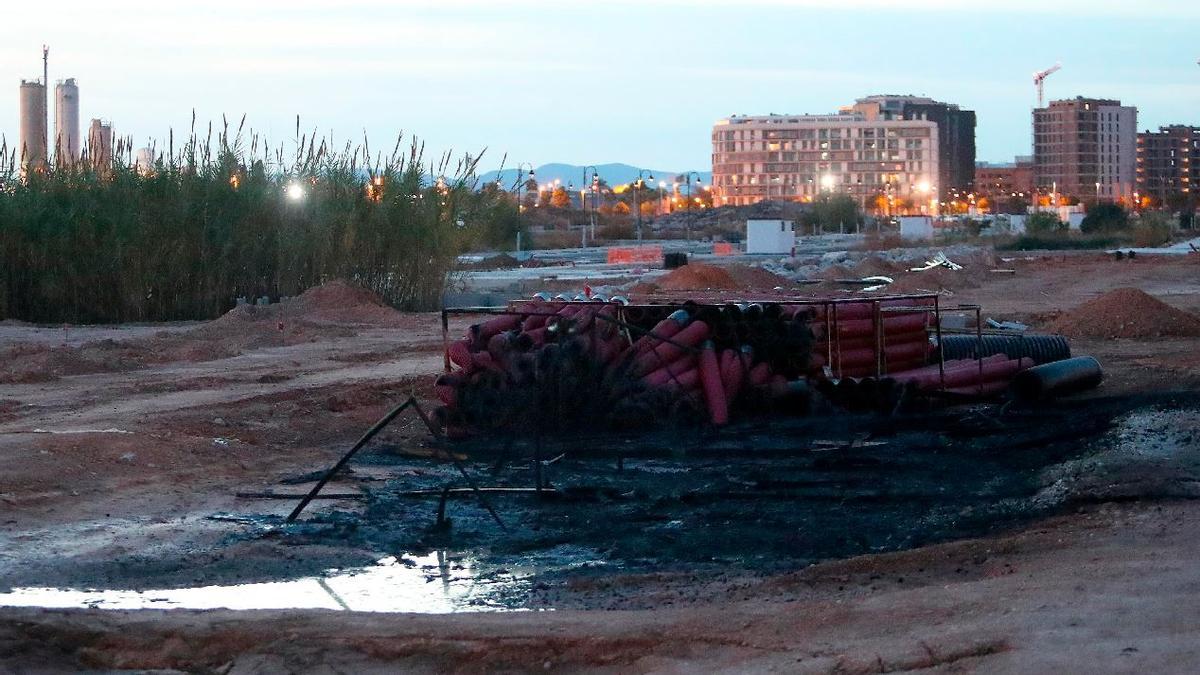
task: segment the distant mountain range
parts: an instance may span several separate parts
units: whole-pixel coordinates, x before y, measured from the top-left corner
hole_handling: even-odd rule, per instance
[[[534,178],[540,183],[553,182],[556,178],[563,186],[572,183],[578,188],[584,179],[585,165],[576,165],[561,163],[550,163],[535,167]],[[608,185],[613,186],[630,183],[637,180],[640,168],[621,163],[595,165],[596,172]],[[481,183],[500,180],[505,189],[509,189],[516,183],[519,171],[515,168],[507,168],[502,171],[490,171],[479,176]],[[654,182],[665,181],[669,184],[687,172],[653,169],[649,172],[654,176]],[[711,184],[711,171],[697,172],[702,183]],[[648,174],[644,180],[650,181]],[[591,176],[589,167],[588,180]]]

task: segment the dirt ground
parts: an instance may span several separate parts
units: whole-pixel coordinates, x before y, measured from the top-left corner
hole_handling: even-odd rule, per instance
[[[991,535],[768,572],[730,568],[574,575],[532,594],[547,611],[426,616],[317,610],[235,611],[0,608],[0,671],[155,669],[222,672],[523,671],[783,671],[787,672],[1020,671],[1187,672],[1200,665],[1194,561],[1200,548],[1200,469],[1200,425],[1178,414],[1133,430],[1136,463],[1102,454],[1074,467],[1068,489],[1079,495],[1065,511]],[[0,591],[27,586],[136,588],[138,584],[106,560],[153,572],[161,587],[229,582],[240,560],[273,560],[272,577],[371,561],[377,552],[258,539],[226,546],[231,527],[213,514],[286,514],[293,502],[244,499],[239,493],[286,490],[279,482],[324,468],[390,407],[412,393],[425,400],[442,362],[440,321],[436,314],[400,315],[343,294],[287,309],[258,309],[205,325],[42,328],[5,321],[0,330]],[[1018,255],[993,262],[1013,274],[978,270],[905,279],[906,290],[941,290],[944,304],[981,303],[987,316],[1042,325],[1110,289],[1135,286],[1183,311],[1200,312],[1200,261],[1193,257],[1115,261],[1102,256]],[[1074,352],[1095,355],[1107,368],[1104,397],[1160,390],[1200,390],[1200,337],[1072,341]],[[424,430],[401,424],[379,438],[380,447],[421,451]],[[354,471],[369,483],[374,466],[366,461]],[[312,508],[353,508],[353,502],[321,502]],[[450,328],[457,335],[471,319],[462,316]],[[331,492],[361,483],[338,481]]]

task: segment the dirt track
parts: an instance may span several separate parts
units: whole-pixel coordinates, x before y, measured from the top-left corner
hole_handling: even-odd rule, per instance
[[[791,575],[639,576],[578,583],[562,591],[563,606],[636,607],[622,598],[652,598],[654,610],[420,617],[297,611],[261,614],[178,611],[164,614],[0,609],[0,662],[13,669],[51,667],[218,669],[233,662],[233,672],[288,669],[408,669],[480,671],[503,669],[689,670],[694,669],[871,672],[922,669],[1169,671],[1194,670],[1197,663],[1194,565],[1200,533],[1200,507],[1182,502],[1089,507],[1006,536],[823,564]],[[83,374],[54,374],[0,385],[0,585],[68,583],[77,570],[103,558],[220,540],[224,530],[203,516],[252,508],[234,492],[277,488],[279,478],[323,467],[389,406],[412,390],[423,396],[441,363],[439,326],[434,315],[380,318],[374,311],[350,331],[346,315],[280,337],[234,344],[222,359],[157,361],[142,350],[115,365],[91,362]],[[1015,275],[985,277],[947,295],[948,301],[981,302],[992,316],[1044,322],[1112,287],[1137,286],[1181,309],[1200,310],[1200,267],[1193,258],[1118,263],[1095,256],[1018,262]],[[1199,339],[1174,338],[1145,341],[1077,341],[1075,351],[1098,356],[1110,371],[1105,393],[1200,386]],[[9,324],[0,328],[0,348],[56,345],[56,332]],[[380,440],[395,445],[418,437],[411,428]],[[67,340],[79,346],[92,328],[73,328]],[[253,504],[252,509],[285,512],[290,504]],[[146,329],[132,339],[170,341]],[[97,338],[114,338],[113,329],[95,329]],[[255,555],[281,555],[265,543]]]

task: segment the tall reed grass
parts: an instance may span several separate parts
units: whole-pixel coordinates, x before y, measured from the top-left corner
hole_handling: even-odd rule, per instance
[[[330,141],[296,131],[292,152],[244,129],[244,121],[232,130],[227,122],[201,135],[194,126],[183,144],[169,138],[165,149],[155,151],[154,167],[131,168],[135,152],[128,138],[117,142],[111,165],[95,166],[88,160],[22,176],[16,151],[0,146],[0,317],[40,322],[124,322],[211,318],[230,308],[237,297],[294,295],[332,278],[347,278],[380,294],[389,304],[405,310],[435,309],[457,256],[482,237],[498,213],[511,222],[515,207],[501,190],[475,191],[477,156],[442,156],[427,162],[422,143],[401,136],[389,153],[373,155],[366,140],[332,149]]]

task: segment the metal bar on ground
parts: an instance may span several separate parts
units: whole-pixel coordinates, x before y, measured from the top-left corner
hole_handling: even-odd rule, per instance
[[[407,400],[393,409],[371,427],[347,453],[334,464],[286,518],[286,522],[294,522],[304,509],[317,495],[335,474],[345,466],[353,456],[396,417],[407,408],[416,404],[416,399],[410,396]]]

